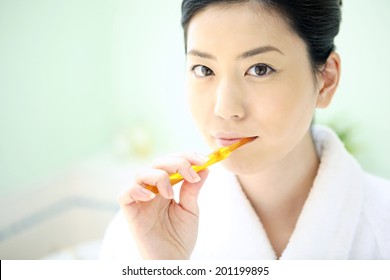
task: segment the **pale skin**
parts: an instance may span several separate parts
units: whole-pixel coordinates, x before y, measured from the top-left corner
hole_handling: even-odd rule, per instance
[[[340,58],[334,51],[319,71],[313,73],[304,40],[292,32],[280,16],[249,3],[231,5],[212,5],[198,13],[192,18],[188,28],[187,45],[187,78],[190,106],[194,120],[205,139],[212,149],[228,144],[236,139],[256,136],[255,140],[236,151],[223,163],[226,168],[235,174],[262,223],[277,257],[281,256],[288,242],[317,173],[319,162],[309,130],[315,109],[329,106],[338,84],[340,73]],[[157,160],[153,166],[140,172],[134,184],[120,196],[120,204],[144,259],[189,259],[196,242],[199,210],[197,202],[199,192],[207,177],[207,171],[192,173],[190,166],[202,164],[204,160],[194,155],[177,155]],[[180,201],[175,203],[168,176],[176,172],[181,173],[185,180],[180,191]],[[156,185],[160,194],[156,195],[145,189],[144,185]]]

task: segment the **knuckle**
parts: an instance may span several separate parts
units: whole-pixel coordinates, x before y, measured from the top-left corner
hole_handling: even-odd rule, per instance
[[[166,172],[170,173],[174,173],[182,171],[191,167],[191,164],[188,159],[182,156],[176,156],[178,157],[161,158],[154,160],[152,164],[152,168],[164,170]]]
[[[180,158],[178,161],[178,169],[180,170],[190,168],[191,166],[190,162],[186,159],[184,158]]]
[[[164,158],[158,158],[154,159],[151,163],[151,167],[154,168],[158,168],[163,165],[163,163],[167,160],[165,159],[164,161]]]

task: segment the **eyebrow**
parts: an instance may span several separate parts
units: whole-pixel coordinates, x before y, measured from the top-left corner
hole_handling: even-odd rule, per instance
[[[197,56],[197,57],[209,59],[216,60],[216,57],[212,55],[205,52],[200,51],[195,49],[191,49],[187,54],[188,55]]]
[[[283,55],[285,54],[282,51],[275,47],[270,45],[266,45],[268,46],[263,46],[256,48],[250,50],[243,53],[244,54],[239,55],[239,58],[243,59],[258,55],[263,53],[275,51]]]
[[[264,53],[274,51],[284,55],[282,51],[275,47],[270,45],[266,45],[268,46],[263,46],[252,49],[247,51],[243,53],[236,58],[241,59],[243,59],[255,56]],[[216,60],[216,58],[214,55],[204,52],[195,49],[191,49],[187,54],[188,55],[196,56],[202,58]]]

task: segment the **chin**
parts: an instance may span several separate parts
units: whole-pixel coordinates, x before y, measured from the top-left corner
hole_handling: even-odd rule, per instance
[[[235,157],[232,154],[229,158],[222,162],[222,164],[225,168],[231,172],[236,175],[252,175],[260,172],[265,169],[265,166],[263,166],[258,162],[255,163],[249,160],[244,160],[237,157]]]

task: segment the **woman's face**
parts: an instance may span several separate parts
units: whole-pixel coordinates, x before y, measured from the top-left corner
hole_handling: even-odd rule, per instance
[[[214,148],[230,145],[241,138],[257,136],[256,140],[235,151],[224,163],[226,167],[237,174],[251,174],[262,170],[284,159],[301,144],[306,137],[310,137],[308,132],[316,106],[319,91],[311,69],[305,44],[302,39],[292,32],[280,16],[252,4],[218,5],[211,6],[195,15],[188,26],[187,49],[187,76],[190,107],[196,123],[209,145]]]

